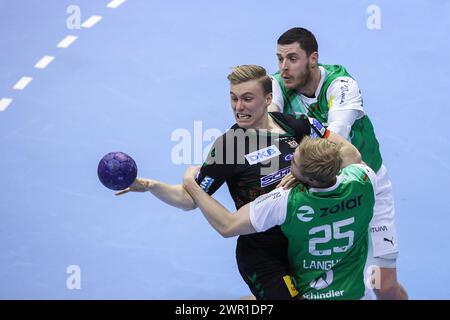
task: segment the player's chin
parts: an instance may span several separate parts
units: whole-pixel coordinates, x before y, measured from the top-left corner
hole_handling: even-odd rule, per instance
[[[240,127],[244,129],[248,129],[252,127],[253,121],[252,121],[249,119],[244,119],[246,120],[241,119],[237,119],[236,117],[236,122],[238,125]]]
[[[284,86],[288,89],[292,90],[296,89],[297,85],[296,82],[293,81],[289,79],[290,80],[287,80],[283,79]]]

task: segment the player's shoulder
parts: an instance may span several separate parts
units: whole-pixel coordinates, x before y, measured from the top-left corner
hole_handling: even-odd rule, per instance
[[[291,114],[287,114],[280,112],[269,112],[270,115],[278,120],[283,122],[286,123],[291,119],[295,119]]]
[[[276,188],[268,193],[262,195],[253,200],[253,205],[259,207],[267,205],[267,204],[281,201],[289,195],[291,191],[291,189],[284,189],[280,187],[281,188]]]
[[[270,112],[270,115],[285,126],[289,127],[295,132],[297,136],[301,137],[309,132],[312,125],[310,118],[303,114],[288,114],[277,112]]]
[[[327,74],[334,74],[338,75],[347,76],[351,77],[349,73],[346,68],[346,67],[340,64],[318,64],[326,70]]]
[[[358,82],[353,78],[349,76],[338,76],[332,80],[330,84],[330,88],[337,88],[335,87],[350,89],[354,88],[358,88]]]
[[[330,84],[330,88],[336,87],[337,86],[341,87],[342,86],[347,86],[350,88],[354,87],[354,86],[358,87],[358,83],[356,79],[349,74],[349,73],[344,66],[340,65],[323,65],[324,68],[326,72],[326,77],[328,81],[329,78]]]
[[[354,79],[343,65],[335,64],[319,64],[319,66],[323,68],[325,71],[326,75],[326,79],[332,83],[348,83],[355,82],[356,84],[356,80]]]
[[[342,169],[343,172],[349,173],[368,172],[373,171],[369,166],[363,163],[355,163],[347,166]]]
[[[365,182],[369,180],[373,183],[376,178],[376,174],[375,173],[370,167],[365,164],[361,163],[362,164],[351,164],[346,167],[342,169],[342,174],[344,175],[351,180],[356,180],[361,182]]]
[[[338,76],[332,79],[326,91],[328,101],[333,95],[335,98],[339,98],[339,101],[344,102],[347,98],[356,96],[360,96],[361,92],[358,84],[356,80],[349,76]]]
[[[307,119],[309,118],[306,115],[302,114],[288,114],[280,112],[269,112],[273,117],[282,122],[289,125],[294,125],[300,121]]]

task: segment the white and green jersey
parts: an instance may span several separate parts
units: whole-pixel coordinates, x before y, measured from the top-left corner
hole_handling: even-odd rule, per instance
[[[301,184],[290,190],[276,189],[271,192],[256,199],[250,205],[250,220],[256,232],[262,232],[276,225],[280,225],[289,242],[289,259],[297,289],[306,299],[359,299],[363,297],[365,292],[364,269],[368,251],[369,239],[369,223],[372,218],[375,199],[376,175],[368,166],[355,164],[342,169],[335,184],[328,188],[308,188]]]
[[[349,140],[357,147],[361,154],[364,161],[376,172],[379,170],[382,164],[382,158],[379,149],[379,145],[375,135],[371,121],[364,113],[362,100],[359,88],[356,82],[350,75],[342,65],[320,65],[321,79],[314,97],[310,98],[300,94],[297,91],[288,89],[284,85],[283,80],[279,72],[273,74],[273,101],[277,106],[281,108],[281,112],[288,114],[304,114],[317,119],[325,125],[329,122],[329,112],[348,110],[356,110],[359,114],[358,118],[354,121],[349,133]]]

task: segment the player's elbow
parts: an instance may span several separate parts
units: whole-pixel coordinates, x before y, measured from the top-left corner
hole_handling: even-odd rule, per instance
[[[236,234],[234,230],[231,226],[227,225],[223,225],[223,226],[216,228],[216,229],[220,235],[224,238],[228,238],[236,236]]]
[[[233,232],[227,231],[219,233],[221,234],[223,238],[231,238],[237,236],[237,234]]]
[[[353,159],[354,163],[359,164],[362,162],[362,156],[360,152],[355,148],[356,150],[356,152],[354,152]]]
[[[217,229],[217,230],[221,235],[222,237],[227,238],[234,237],[238,235],[239,235],[237,226],[237,222],[234,216],[230,215],[227,220],[227,221],[222,224]]]
[[[225,231],[219,231],[219,234],[224,238],[229,238],[233,236],[229,233]]]
[[[191,211],[197,208],[197,205],[193,202],[189,202],[191,203],[187,203],[182,206],[181,209],[185,211]]]
[[[238,233],[234,230],[230,230],[224,234],[223,237],[226,238],[230,238],[235,237],[239,235],[239,233]]]
[[[356,163],[361,163],[362,159],[362,158],[361,154],[357,148],[352,145],[348,148],[347,149],[347,157],[349,158],[351,162]]]
[[[360,152],[353,146],[346,146],[341,149],[341,156],[343,163],[342,162],[342,167],[344,167],[351,164],[360,164],[362,161],[362,157]]]

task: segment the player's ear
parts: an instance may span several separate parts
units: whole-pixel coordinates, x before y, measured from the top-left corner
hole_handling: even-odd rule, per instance
[[[267,108],[272,102],[273,93],[272,95],[272,93],[268,93],[267,95],[266,93],[265,99],[265,103]]]
[[[318,186],[319,182],[319,181],[313,178],[307,177],[307,183],[308,185],[313,187]]]
[[[312,53],[311,53],[309,57],[309,60],[311,68],[316,68],[318,65],[318,60],[319,56],[317,51],[316,51]]]

